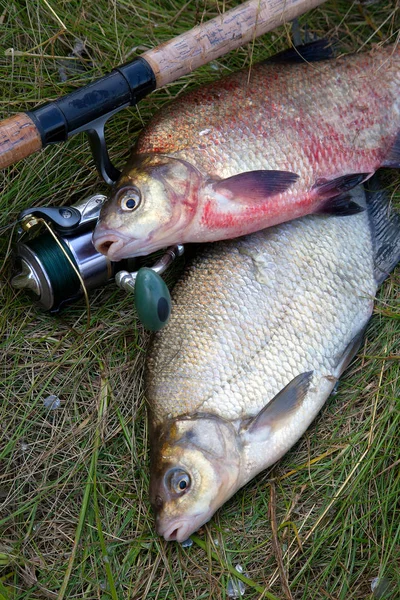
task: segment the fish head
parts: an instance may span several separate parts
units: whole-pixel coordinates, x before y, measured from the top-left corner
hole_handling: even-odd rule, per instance
[[[134,154],[126,166],[117,182],[113,188],[110,196],[101,209],[99,220],[93,235],[93,243],[96,249],[114,262],[125,258],[146,255],[167,245],[184,242],[184,232],[194,215],[196,207],[196,193],[200,183],[200,175],[196,168],[186,161],[159,154]]]
[[[184,541],[210,519],[217,509],[234,494],[239,487],[240,463],[240,454],[237,435],[234,427],[231,423],[213,415],[201,415],[173,421],[162,428],[155,429],[152,435],[151,469],[150,480],[150,500],[155,513],[157,533],[164,537],[166,541]]]

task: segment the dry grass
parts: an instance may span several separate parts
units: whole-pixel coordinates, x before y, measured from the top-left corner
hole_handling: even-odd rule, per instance
[[[26,297],[10,288],[9,240],[18,211],[34,204],[66,204],[103,187],[97,178],[86,141],[78,135],[63,146],[48,149],[4,171],[1,204],[2,283],[0,423],[0,600],[44,598],[216,598],[226,598],[227,581],[235,564],[241,563],[247,579],[244,598],[290,598],[278,572],[276,543],[282,550],[281,564],[293,599],[371,599],[371,581],[374,577],[387,578],[392,586],[388,598],[400,597],[399,464],[399,272],[392,275],[379,292],[375,312],[362,349],[341,385],[302,440],[269,472],[260,475],[231,499],[196,537],[191,549],[165,543],[155,536],[147,496],[148,474],[147,434],[141,380],[147,337],[136,322],[130,297],[112,287],[91,294],[91,328],[84,334],[85,312],[83,304],[73,306],[57,317],[38,312]],[[229,1],[128,0],[33,0],[29,2],[1,0],[2,49],[13,48],[2,60],[0,106],[3,117],[73,89],[146,48],[154,46],[235,4]],[[108,132],[113,158],[122,165],[140,127],[164,103],[191,86],[204,83],[286,47],[288,31],[283,28],[256,41],[254,48],[243,48],[169,86],[113,119]],[[329,2],[302,19],[300,25],[319,36],[335,35],[341,51],[354,51],[390,39],[395,42],[399,26],[399,10],[396,2],[360,3],[343,1]],[[60,83],[57,58],[70,52],[77,38],[85,40],[91,67],[86,71],[72,71],[67,83]],[[43,399],[51,393],[61,397],[61,407],[51,412],[43,407]],[[399,188],[397,173],[390,179],[394,193]],[[271,534],[271,516],[278,526],[275,537]]]

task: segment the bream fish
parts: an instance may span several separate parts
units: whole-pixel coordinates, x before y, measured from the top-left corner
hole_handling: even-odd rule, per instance
[[[154,337],[147,362],[146,391],[149,408],[151,471],[150,482],[150,500],[155,511],[157,532],[167,540],[183,541],[212,517],[215,511],[239,489],[261,471],[282,457],[302,435],[325,403],[336,382],[359,348],[363,332],[371,316],[377,288],[400,258],[400,218],[390,212],[382,192],[368,195],[368,210],[346,218],[309,216],[236,240],[208,246],[187,270],[173,292],[174,308],[169,325]],[[365,201],[364,190],[359,187],[352,191],[352,200],[363,206]]]
[[[359,210],[357,203],[349,198],[348,191],[367,178],[381,166],[400,167],[400,45],[374,49],[370,52],[319,62],[309,62],[327,54],[319,43],[298,50],[306,54],[308,62],[299,61],[298,54],[279,56],[182,96],[156,115],[141,135],[129,160],[102,211],[93,239],[96,248],[113,260],[150,253],[162,247],[177,243],[214,241],[236,237],[310,213],[352,214]]]

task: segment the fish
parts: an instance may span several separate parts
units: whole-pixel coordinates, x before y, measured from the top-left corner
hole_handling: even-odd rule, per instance
[[[352,200],[368,209],[346,218],[311,215],[234,240],[205,245],[173,289],[173,313],[166,328],[154,336],[146,361],[145,390],[149,413],[150,467],[150,502],[154,510],[156,531],[168,541],[182,542],[211,518],[217,509],[260,472],[275,463],[298,441],[326,402],[339,378],[358,351],[367,324],[372,314],[377,289],[400,259],[400,216],[390,211],[386,193],[371,181],[371,189],[366,195],[361,185],[350,192]]]
[[[157,113],[141,134],[129,159],[102,210],[92,239],[96,249],[114,261],[147,254],[175,243],[208,242],[237,237],[308,214],[350,215],[361,209],[350,197],[349,190],[366,180],[380,167],[400,167],[400,45],[375,48],[371,51],[327,60],[326,41],[320,41],[280,55],[193,91],[177,99]]]

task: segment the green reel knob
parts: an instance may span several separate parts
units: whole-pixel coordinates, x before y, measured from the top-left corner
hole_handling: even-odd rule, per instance
[[[171,311],[171,297],[167,286],[163,280],[156,272],[149,268],[143,267],[137,272],[135,283],[135,304],[137,313],[140,320],[145,328],[151,331],[157,331],[163,328],[167,323],[169,319]]]

